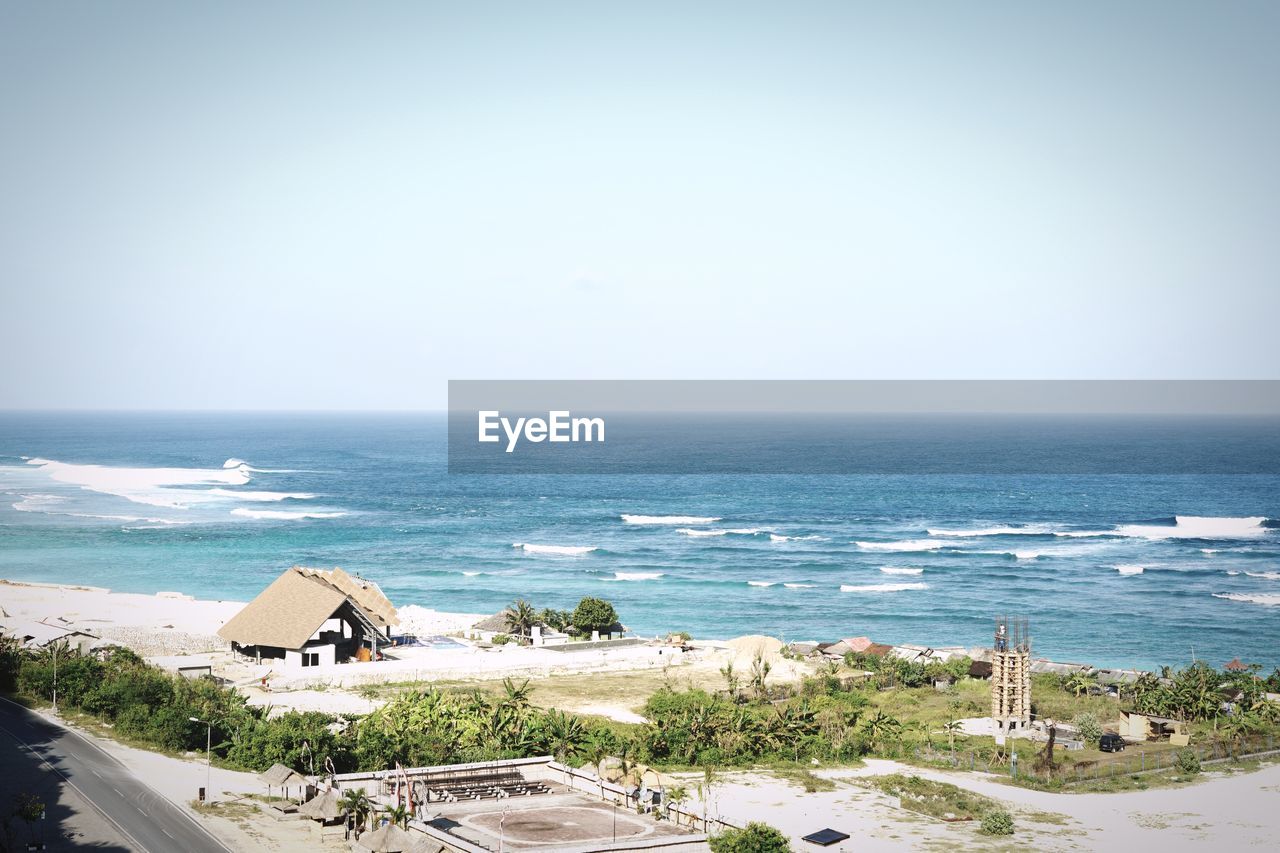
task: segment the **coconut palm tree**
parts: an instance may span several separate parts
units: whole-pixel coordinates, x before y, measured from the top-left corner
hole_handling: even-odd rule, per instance
[[[515,600],[505,613],[506,622],[512,633],[526,640],[531,636],[532,627],[538,623],[538,617],[537,612],[527,600],[521,598]]]
[[[357,836],[364,830],[366,822],[372,809],[373,804],[363,789],[353,788],[345,791],[339,802],[339,807],[349,816],[353,819]]]
[[[396,806],[388,808],[385,813],[387,818],[394,824],[399,826],[403,829],[407,830],[407,826],[410,815],[409,810],[404,804],[397,804]]]
[[[669,804],[679,809],[689,798],[689,792],[687,788],[683,786],[674,786],[666,791],[666,799]],[[679,826],[679,815],[678,811],[673,821]]]

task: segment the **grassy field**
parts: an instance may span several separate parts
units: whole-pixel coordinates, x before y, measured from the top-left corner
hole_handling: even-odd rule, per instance
[[[651,695],[667,686],[675,690],[699,688],[711,691],[724,688],[723,679],[716,673],[698,669],[683,668],[665,673],[660,670],[642,670],[633,672],[562,675],[529,680],[530,700],[534,705],[571,711],[586,708],[605,706],[635,711],[642,707]],[[362,695],[387,699],[406,691],[433,687],[443,690],[468,692],[476,690],[489,695],[502,695],[504,691],[502,682],[490,679],[403,683],[371,686],[361,689]],[[524,679],[513,679],[518,685]]]

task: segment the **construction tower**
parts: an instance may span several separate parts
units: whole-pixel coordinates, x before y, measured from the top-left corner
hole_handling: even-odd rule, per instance
[[[997,743],[1003,744],[1007,735],[1028,727],[1031,721],[1030,636],[1026,619],[1018,617],[996,617],[991,680],[992,715]]]

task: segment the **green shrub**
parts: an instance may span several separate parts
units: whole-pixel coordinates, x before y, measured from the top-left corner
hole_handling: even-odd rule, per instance
[[[1178,752],[1175,760],[1177,769],[1182,773],[1191,774],[1198,774],[1201,770],[1201,763],[1197,754],[1193,750],[1187,749]]]
[[[1101,724],[1096,715],[1088,712],[1077,714],[1071,723],[1079,732],[1083,740],[1089,745],[1097,746],[1103,731]]]
[[[708,841],[712,853],[790,853],[791,849],[787,837],[779,830],[766,824],[758,822],[750,822],[744,829],[729,829],[710,837]]]
[[[986,835],[1001,836],[1013,835],[1014,825],[1013,819],[1009,813],[998,808],[985,813],[981,818],[980,831]]]

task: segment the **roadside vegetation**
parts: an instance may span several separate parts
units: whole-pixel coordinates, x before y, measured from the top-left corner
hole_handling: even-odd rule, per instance
[[[277,762],[308,773],[330,767],[339,772],[551,754],[571,764],[596,763],[608,755],[663,768],[742,768],[756,766],[848,765],[867,755],[985,770],[1006,768],[1015,753],[1026,785],[1060,784],[1075,765],[1104,761],[1135,761],[1135,755],[1098,753],[1094,736],[1126,706],[1188,717],[1193,723],[1192,741],[1221,745],[1224,754],[1240,754],[1244,747],[1280,733],[1280,707],[1265,698],[1266,691],[1280,692],[1280,671],[1262,679],[1256,671],[1221,672],[1201,664],[1137,682],[1116,701],[1069,679],[1038,675],[1033,685],[1035,714],[1078,723],[1090,745],[1053,764],[1048,776],[1032,775],[1044,757],[1041,745],[1020,739],[998,749],[991,738],[965,735],[957,721],[988,713],[987,683],[966,678],[968,661],[926,666],[891,660],[850,659],[846,665],[831,664],[797,684],[773,684],[767,661],[758,658],[741,672],[725,667],[718,685],[682,686],[669,679],[638,706],[646,723],[623,723],[562,712],[549,692],[540,708],[534,700],[536,687],[507,680],[496,690],[405,686],[384,707],[359,717],[249,707],[242,695],[209,679],[188,679],[156,669],[125,648],[114,648],[105,659],[49,647],[35,654],[0,641],[0,686],[31,702],[51,701],[56,654],[58,706],[92,717],[104,729],[135,743],[171,752],[204,752],[206,727],[190,718],[212,722],[213,759],[225,767],[259,772]],[[1170,778],[1191,778],[1200,759],[1162,743],[1143,748],[1167,753]],[[582,676],[581,690],[600,689],[606,676]],[[932,685],[942,678],[951,684],[943,691]],[[595,612],[593,622],[609,615]]]

